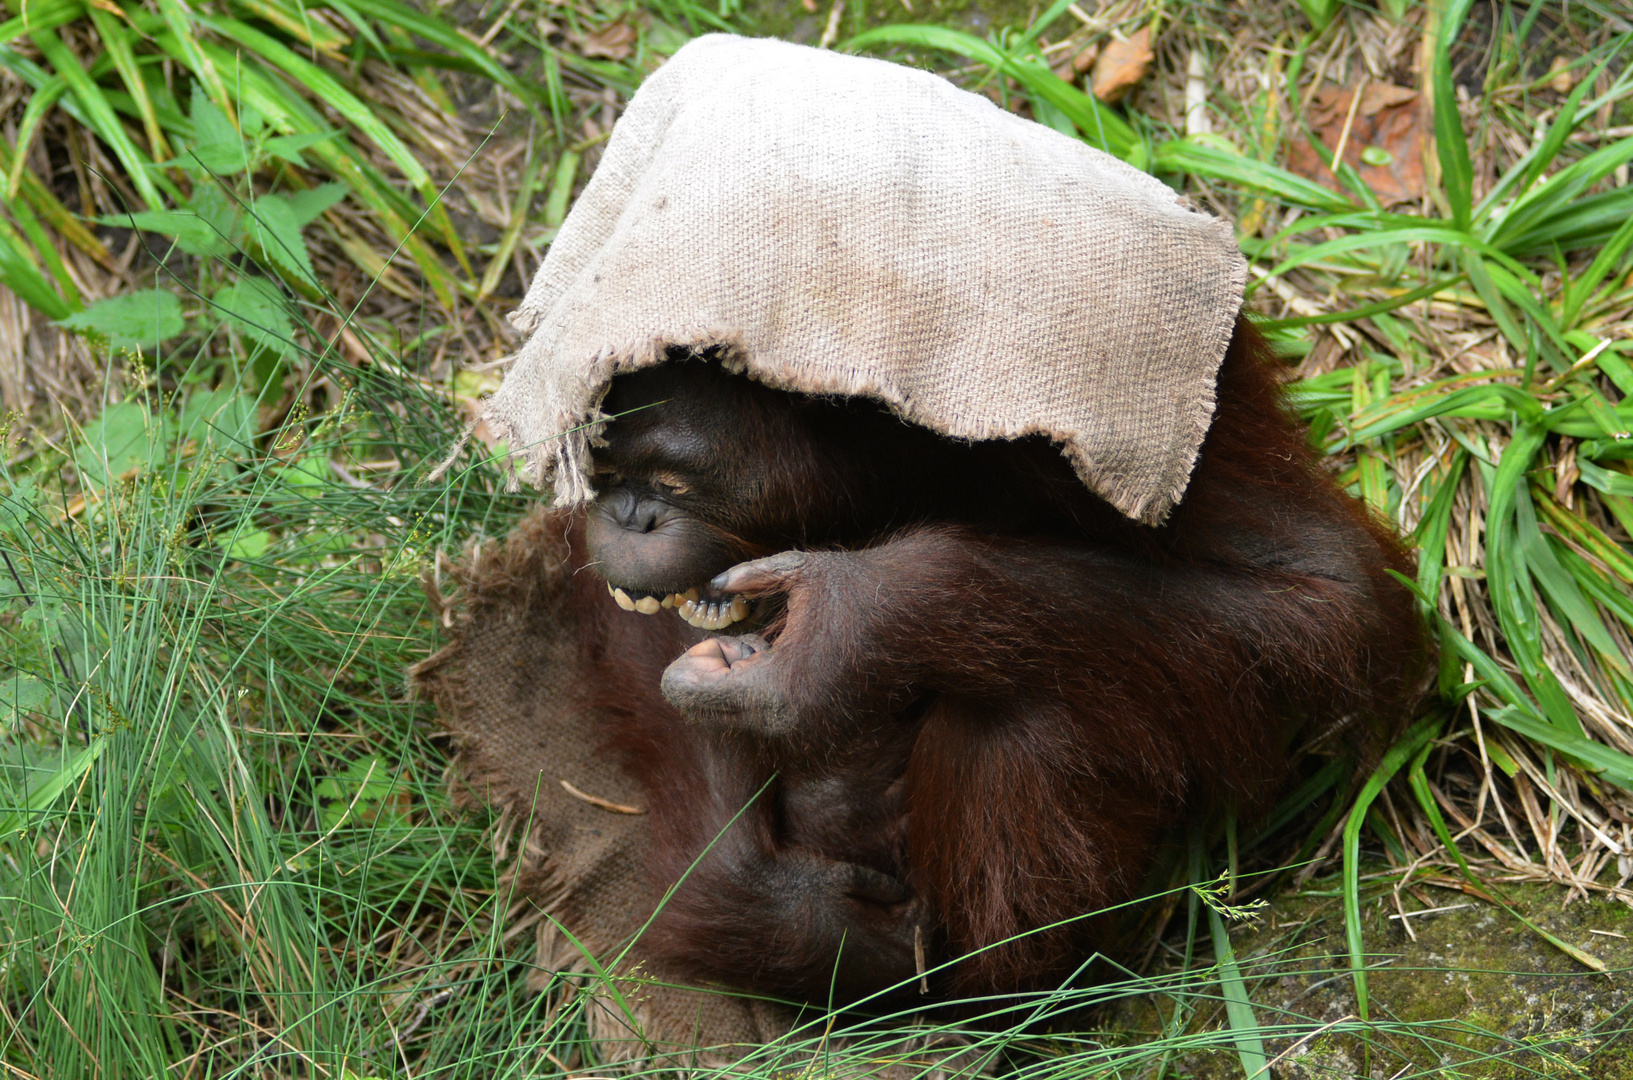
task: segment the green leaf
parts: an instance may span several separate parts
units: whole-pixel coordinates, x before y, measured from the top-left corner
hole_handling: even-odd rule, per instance
[[[1614,495],[1633,497],[1633,476],[1603,468],[1579,457],[1577,461],[1577,466],[1583,482],[1599,491]]]
[[[1518,921],[1574,959],[1596,971],[1604,972],[1608,969],[1604,962],[1536,925],[1513,908],[1493,882],[1477,877],[1458,848],[1433,797],[1423,765],[1433,744],[1426,743],[1413,761],[1409,775],[1409,783],[1438,840],[1452,857],[1467,880],[1482,891],[1490,893],[1499,906]]]
[[[1412,538],[1418,550],[1418,584],[1421,595],[1428,601],[1422,606],[1432,611],[1433,601],[1439,594],[1447,534],[1456,493],[1461,482],[1470,457],[1467,451],[1460,448],[1455,453],[1449,467],[1429,500]]]
[[[291,489],[310,494],[315,489],[331,485],[327,458],[321,451],[313,451],[303,455],[294,462],[278,470],[275,475],[278,483]]]
[[[1356,207],[1343,196],[1308,179],[1266,162],[1259,161],[1232,150],[1187,139],[1175,139],[1157,146],[1153,156],[1152,172],[1188,173],[1243,186],[1268,194],[1286,202],[1336,213],[1352,213]]]
[[[308,149],[337,136],[338,132],[328,131],[297,135],[276,136],[266,139],[262,146],[265,151],[300,168],[307,168],[309,163],[300,155],[301,150]]]
[[[100,756],[107,743],[107,738],[98,738],[87,747],[66,756],[58,767],[47,775],[28,778],[27,782],[18,785],[12,800],[22,804],[19,810],[0,816],[0,841],[26,828],[32,820],[45,812],[68,788],[77,784]],[[45,770],[30,768],[30,772]]]
[[[224,548],[224,554],[229,560],[254,560],[262,557],[270,544],[270,534],[265,530],[242,530],[230,537]]]
[[[1297,0],[1298,5],[1317,33],[1323,31],[1331,22],[1338,5],[1336,0]]]
[[[35,481],[30,477],[25,477],[14,483],[10,492],[0,493],[0,531],[13,536],[21,533],[36,510],[39,500],[39,493]]]
[[[10,721],[22,714],[43,712],[54,696],[51,687],[37,678],[13,672],[0,679],[0,714]]]
[[[230,326],[252,343],[285,357],[295,354],[294,329],[284,298],[273,285],[261,279],[245,278],[216,292],[212,298],[212,305],[224,324]]]
[[[1602,663],[1626,677],[1633,676],[1619,647],[1609,633],[1594,606],[1582,593],[1574,578],[1559,561],[1537,524],[1533,505],[1529,498],[1521,497],[1516,500],[1516,533],[1526,568],[1552,606],[1556,622],[1574,632],[1600,654]]]
[[[251,450],[257,422],[256,405],[252,399],[233,388],[225,386],[208,392],[196,393],[188,399],[181,412],[177,432],[177,443],[184,447],[189,443],[197,443],[200,448],[207,445],[246,453]]]
[[[1582,735],[1536,719],[1513,707],[1505,707],[1484,713],[1495,721],[1527,738],[1565,754],[1625,789],[1633,790],[1633,757]]]
[[[1459,114],[1449,55],[1450,45],[1455,39],[1471,0],[1430,0],[1440,7],[1440,21],[1434,51],[1432,77],[1435,144],[1441,168],[1442,186],[1453,214],[1453,220],[1458,230],[1468,230],[1472,219],[1473,168]]]
[[[111,347],[117,349],[151,348],[185,331],[185,322],[179,297],[166,289],[149,289],[112,297],[93,303],[84,310],[59,320],[59,324],[69,329],[92,332],[106,338]]]
[[[152,160],[139,150],[124,129],[105,94],[81,64],[75,53],[51,30],[35,30],[29,36],[51,67],[67,82],[78,105],[83,111],[87,125],[113,152],[115,157],[124,168],[139,197],[151,208],[165,204],[156,181],[161,179],[169,190],[174,191],[173,185],[154,168]]]
[[[269,259],[302,281],[317,284],[316,273],[301,233],[302,222],[300,216],[285,196],[273,194],[258,198],[251,209],[252,227],[256,241]]]
[[[245,141],[223,111],[211,101],[200,83],[194,82],[189,114],[194,128],[194,140],[190,153],[182,163],[184,167],[190,166],[196,171],[200,168],[212,174],[239,174],[248,170],[249,164]]]
[[[143,211],[120,215],[104,215],[96,219],[103,224],[160,233],[174,238],[177,246],[185,253],[203,258],[224,258],[234,254],[234,244],[242,239],[238,223],[238,207],[213,188],[201,188],[184,208]]]
[[[1359,834],[1367,812],[1378,795],[1393,776],[1437,731],[1441,722],[1439,717],[1430,717],[1416,723],[1385,755],[1356,798],[1343,832],[1344,909],[1352,976],[1357,994],[1357,1013],[1363,1021],[1369,1019],[1369,1000],[1362,926],[1359,904]]]
[[[416,157],[373,111],[327,71],[299,55],[274,38],[238,20],[195,14],[197,21],[231,40],[263,61],[282,70],[325,104],[357,128],[396,165],[409,187],[418,188],[429,183],[429,176]]]
[[[74,456],[82,475],[98,487],[105,487],[131,471],[151,468],[163,459],[167,431],[165,424],[154,419],[143,405],[133,402],[121,402],[110,406],[96,419],[86,425]]]
[[[1253,1008],[1232,947],[1227,929],[1219,912],[1209,905],[1208,915],[1227,1016],[1244,1073],[1249,1079],[1263,1077],[1268,1066],[1259,1023]]]
[[[77,305],[69,303],[33,261],[25,255],[23,247],[13,241],[7,230],[0,229],[0,283],[11,290],[31,306],[53,319],[60,319],[70,316]]]
[[[348,193],[346,185],[336,182],[330,182],[305,191],[290,193],[284,197],[289,205],[294,220],[300,227],[304,227],[326,211],[344,199]],[[326,134],[323,138],[331,137]]]

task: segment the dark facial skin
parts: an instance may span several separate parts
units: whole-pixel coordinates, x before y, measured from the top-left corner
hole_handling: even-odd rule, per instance
[[[1037,449],[1024,441],[1010,444],[955,444],[905,423],[874,404],[807,398],[793,399],[703,361],[673,361],[615,379],[601,407],[613,419],[605,429],[605,445],[594,449],[595,500],[588,509],[585,535],[595,572],[632,601],[665,599],[697,589],[697,601],[730,603],[731,596],[714,579],[740,563],[785,551],[866,546],[896,530],[927,520],[959,520],[976,527],[1021,531],[1058,525],[1039,511],[1051,501],[1038,496],[1035,485],[1015,484],[1012,457]],[[1010,494],[972,504],[966,494],[973,485]],[[1058,476],[1044,482],[1076,486],[1078,482],[1061,461]],[[732,624],[693,623],[714,630]],[[1119,529],[1122,523],[1108,517],[1106,527]],[[757,623],[749,617],[739,632]]]
[[[699,393],[699,383],[719,380],[716,368],[699,364],[670,364],[616,379],[602,406],[614,419],[606,429],[606,445],[594,451],[596,497],[586,520],[586,537],[597,573],[632,596],[671,594],[706,585],[711,578],[762,549],[768,534],[785,530],[789,523],[760,520],[756,506],[744,506],[744,497],[775,489],[777,467],[743,440],[733,440],[730,423],[719,408],[718,394]],[[731,525],[751,522],[755,536],[740,536]],[[752,409],[752,400],[734,403]]]

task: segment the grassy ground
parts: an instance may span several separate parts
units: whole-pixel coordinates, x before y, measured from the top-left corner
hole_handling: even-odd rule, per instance
[[[1503,1035],[1474,1052],[1430,1023],[1373,1014],[1366,971],[1380,899],[1404,916],[1455,886],[1580,971],[1606,965],[1592,941],[1537,913],[1540,894],[1633,901],[1633,593],[1633,367],[1633,187],[1633,24],[1619,4],[1208,4],[1135,0],[1033,9],[920,1],[698,6],[690,0],[418,5],[369,0],[305,7],[291,0],[41,0],[7,9],[0,39],[0,397],[7,410],[0,489],[0,1072],[17,1077],[552,1075],[596,1066],[570,994],[530,994],[531,926],[481,818],[450,813],[433,719],[402,695],[402,670],[435,645],[417,580],[438,551],[504,532],[529,500],[504,494],[492,463],[469,456],[446,484],[420,483],[513,342],[503,323],[632,88],[690,34],[750,25],[935,66],[1009,106],[1150,169],[1235,220],[1254,269],[1250,302],[1286,350],[1294,399],[1340,480],[1413,537],[1424,610],[1443,643],[1439,696],[1369,780],[1315,754],[1269,827],[1197,838],[1175,881],[1165,942],[1127,983],[1035,1004],[1047,1016],[1137,991],[1157,1002],[1158,1030],[1099,1030],[1101,1012],[981,1037],[1027,1074],[1175,1076],[1206,1067],[1249,1073],[1311,1039],[1352,1038],[1383,1076],[1461,1064],[1462,1075],[1595,1074],[1617,1032]],[[1341,1019],[1265,1005],[1287,964],[1229,944],[1250,897],[1329,892],[1344,932],[1332,945],[1352,1003]],[[1119,105],[1083,92],[1099,58],[1145,30],[1151,53]],[[799,1068],[832,1034],[823,1020],[754,1064],[760,1073]],[[879,1057],[866,1043],[822,1068]]]

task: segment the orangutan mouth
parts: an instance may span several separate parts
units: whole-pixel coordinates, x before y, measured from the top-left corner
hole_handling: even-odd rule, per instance
[[[608,583],[608,591],[622,609],[652,615],[663,609],[674,609],[683,620],[694,627],[707,630],[722,629],[747,617],[750,612],[750,601],[742,595],[729,595],[721,597],[703,597],[698,588],[665,595],[649,594],[633,597],[623,589]]]

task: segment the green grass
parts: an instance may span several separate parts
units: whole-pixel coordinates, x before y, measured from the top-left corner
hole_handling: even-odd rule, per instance
[[[532,940],[487,819],[451,808],[433,716],[405,696],[403,671],[437,640],[418,579],[474,535],[499,536],[529,507],[478,454],[435,485],[422,482],[491,375],[456,369],[448,354],[492,355],[510,272],[542,252],[596,159],[606,108],[687,35],[740,17],[731,5],[496,6],[464,17],[377,0],[313,9],[278,0],[108,5],[50,0],[10,11],[0,64],[29,93],[0,146],[0,286],[95,343],[111,374],[100,398],[33,405],[10,419],[0,469],[0,1072],[19,1077],[554,1075],[601,1064],[578,1011],[588,990],[534,969]],[[1018,1005],[965,1036],[1027,1076],[1176,1076],[1203,1060],[1220,1075],[1251,1075],[1301,1037],[1352,1040],[1394,1070],[1448,1055],[1486,1076],[1454,1023],[1403,1023],[1369,1009],[1366,852],[1399,886],[1464,876],[1564,954],[1591,966],[1591,947],[1552,933],[1490,880],[1497,873],[1618,895],[1615,815],[1633,804],[1633,437],[1633,186],[1633,138],[1599,137],[1607,118],[1633,124],[1630,40],[1594,5],[1501,7],[1488,49],[1471,48],[1468,3],[1385,11],[1430,27],[1424,81],[1437,141],[1421,206],[1384,208],[1346,165],[1334,190],[1283,168],[1286,139],[1272,134],[1327,53],[1353,44],[1368,10],[1304,2],[1261,26],[1195,3],[1142,8],[1171,28],[1175,49],[1231,50],[1286,80],[1215,104],[1223,133],[1190,135],[1153,86],[1113,109],[1050,70],[1064,35],[1104,35],[1055,3],[1026,27],[980,38],[944,25],[877,27],[848,46],[961,64],[964,82],[1237,212],[1264,324],[1291,357],[1293,401],[1344,485],[1412,537],[1422,609],[1442,642],[1438,696],[1368,781],[1318,757],[1263,830],[1194,837],[1174,873],[1168,946],[1139,975]],[[1259,982],[1327,968],[1230,947],[1245,895],[1282,888],[1298,875],[1250,870],[1336,858],[1356,1016],[1336,1024],[1259,1005]],[[861,1069],[901,1050],[899,1031],[817,1016],[749,1063],[753,1076]],[[507,104],[450,162],[432,113],[475,89]],[[1555,92],[1526,45],[1542,17],[1572,49],[1573,90]],[[1106,1008],[1137,993],[1154,1003],[1159,1030],[1099,1029]],[[1482,1050],[1527,1075],[1555,1072],[1532,1043],[1497,1039]],[[573,42],[622,23],[634,31],[623,59],[590,56]],[[140,229],[146,271],[113,270],[119,227]],[[483,216],[492,234],[472,244],[461,222]],[[88,302],[90,282],[122,286],[115,298]],[[506,190],[508,205],[479,207],[484,187]]]

